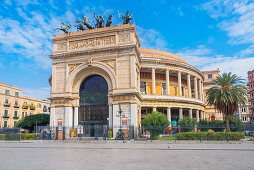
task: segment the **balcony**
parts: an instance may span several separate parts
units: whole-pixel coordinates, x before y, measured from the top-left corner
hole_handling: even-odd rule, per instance
[[[18,116],[14,116],[13,119],[19,119],[19,117]]]
[[[5,108],[6,107],[10,107],[11,104],[9,103],[4,103]]]
[[[9,118],[9,116],[10,115],[7,114],[3,115],[3,118]]]
[[[37,108],[33,105],[28,106],[30,107],[30,110],[35,110]]]
[[[28,109],[29,106],[28,105],[24,105],[23,104],[22,109]]]
[[[14,108],[19,108],[21,106],[18,105],[14,105]]]

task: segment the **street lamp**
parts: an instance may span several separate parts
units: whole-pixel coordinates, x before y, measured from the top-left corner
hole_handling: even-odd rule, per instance
[[[120,130],[121,128],[121,113],[122,115],[121,105],[119,103],[119,109],[120,121]]]

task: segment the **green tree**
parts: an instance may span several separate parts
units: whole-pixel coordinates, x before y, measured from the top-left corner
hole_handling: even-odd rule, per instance
[[[243,105],[246,103],[247,95],[247,88],[241,84],[244,84],[243,79],[242,79],[235,74],[232,75],[231,71],[230,73],[224,73],[220,76],[215,79],[215,80],[210,84],[215,85],[209,89],[208,90],[206,94],[207,98],[207,104],[210,105],[214,105],[215,109],[219,111],[225,115],[226,126],[228,133],[230,130],[229,121],[229,117],[234,114],[237,109],[239,105]]]
[[[197,123],[195,119],[189,117],[185,117],[177,123],[179,124],[177,125],[180,125],[182,132],[186,132],[193,131],[195,130],[195,126]]]
[[[159,139],[159,133],[167,128],[170,124],[170,123],[164,115],[164,114],[161,113],[156,111],[154,111],[150,114],[146,115],[146,117],[141,121],[141,125],[145,128],[143,129],[150,131],[150,139],[153,140]]]
[[[35,125],[36,127],[36,123],[37,121],[37,126],[45,126],[49,124],[50,116],[49,114],[35,114],[37,115],[33,115],[27,116],[18,121],[15,125],[15,127],[23,128],[25,129],[29,129],[30,131],[34,130]]]

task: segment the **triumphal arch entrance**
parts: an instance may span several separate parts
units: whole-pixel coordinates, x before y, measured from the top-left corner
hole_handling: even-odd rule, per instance
[[[83,136],[100,136],[104,134],[103,130],[106,125],[115,135],[120,126],[119,105],[120,103],[124,117],[121,117],[124,121],[126,128],[132,127],[133,137],[137,137],[139,128],[141,111],[140,106],[141,104],[138,92],[140,80],[139,81],[140,73],[139,64],[141,60],[139,51],[140,43],[135,28],[133,24],[126,24],[118,26],[112,26],[94,29],[80,31],[57,35],[54,36],[53,43],[53,55],[48,56],[52,59],[52,77],[50,78],[51,88],[51,116],[50,125],[56,127],[61,126],[65,127],[67,136],[69,132],[68,129],[77,129],[80,125],[84,127]]]

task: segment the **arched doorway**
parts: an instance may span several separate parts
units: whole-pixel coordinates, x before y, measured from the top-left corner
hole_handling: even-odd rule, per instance
[[[109,117],[108,100],[108,86],[107,82],[104,77],[103,77],[99,75],[93,75],[88,77],[81,83],[80,88],[80,98],[79,119],[79,123],[80,125],[84,125],[84,136],[88,136],[92,137],[97,136],[103,136],[104,130],[106,129],[107,125],[107,118]]]

